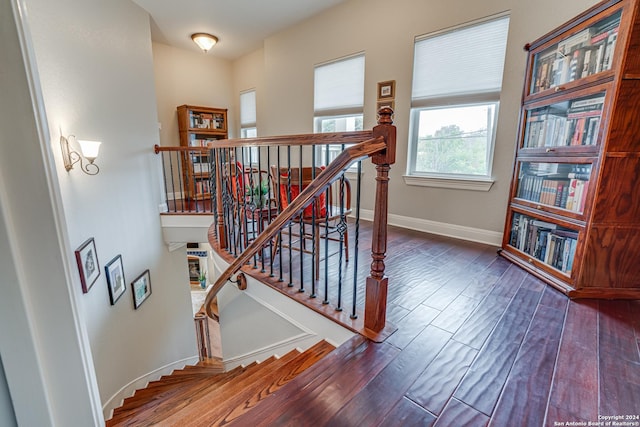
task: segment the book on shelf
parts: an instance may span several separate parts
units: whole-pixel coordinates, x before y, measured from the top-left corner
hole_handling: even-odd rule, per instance
[[[535,91],[543,90],[554,87],[610,69],[614,55],[620,21],[620,14],[593,26],[586,28],[559,42],[554,50],[542,52],[538,58],[534,86]]]
[[[604,103],[604,95],[590,98],[572,101],[567,111],[567,119],[568,125],[566,131],[566,145],[592,145],[596,143],[599,128],[600,120]]]
[[[577,232],[559,227],[555,224],[540,220],[534,219],[525,215],[516,213],[513,218],[509,243],[514,247],[523,252],[565,273],[570,274],[573,263],[578,236]]]

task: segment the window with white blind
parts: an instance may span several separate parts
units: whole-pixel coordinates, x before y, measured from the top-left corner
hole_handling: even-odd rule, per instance
[[[251,90],[240,93],[240,114],[241,134],[241,138],[251,138],[257,136],[256,117],[256,90]]]
[[[241,93],[240,96],[240,138],[253,138],[257,137],[256,114],[256,90],[249,90]],[[249,149],[243,149],[244,157],[244,162],[248,164],[256,163],[258,160],[258,147],[249,147]]]
[[[492,182],[491,175],[493,151],[505,56],[509,19],[505,14],[416,38],[415,43],[408,168],[407,184],[447,186],[458,188],[489,190]],[[457,185],[456,180],[467,184]],[[468,184],[471,180],[478,184]]]
[[[365,54],[358,54],[316,66],[314,73],[314,132],[321,133],[363,130],[364,78]],[[326,147],[319,147],[317,152],[319,164],[325,165],[332,161],[342,151],[343,147],[339,145],[330,145]]]

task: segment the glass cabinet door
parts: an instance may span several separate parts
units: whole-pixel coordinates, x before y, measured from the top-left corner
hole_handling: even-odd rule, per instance
[[[516,197],[535,203],[559,208],[578,213],[583,213],[591,178],[592,164],[588,163],[577,164],[559,163],[550,163],[522,161],[519,165],[518,183]]]
[[[509,244],[515,248],[567,275],[571,274],[579,235],[578,231],[573,230],[520,213],[514,212],[512,218],[512,223]]]
[[[531,95],[576,80],[611,69],[614,55],[621,15],[621,10],[617,12],[597,22],[589,27],[577,32],[546,49],[534,55],[534,59],[530,91]]]
[[[597,143],[601,124],[601,119],[605,98],[605,91],[592,95],[563,101],[537,108],[526,110],[525,134],[523,139],[522,148],[563,147],[593,146]],[[551,152],[554,149],[546,149]]]

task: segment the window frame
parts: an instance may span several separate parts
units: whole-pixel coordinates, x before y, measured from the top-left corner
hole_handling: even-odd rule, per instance
[[[365,52],[359,52],[322,63],[314,66],[314,105],[313,128],[313,133],[323,133],[321,129],[321,121],[329,119],[337,119],[353,117],[360,117],[362,125],[364,127],[364,89],[366,62]],[[324,108],[317,108],[316,103],[315,96],[317,88],[316,72],[318,68],[351,60],[357,58],[362,58],[362,101],[357,105],[342,105],[334,107]],[[326,151],[326,145],[316,147],[316,163],[320,166],[328,164],[327,158],[323,163],[322,159]],[[352,172],[357,171],[357,164],[353,164],[347,171]],[[337,146],[341,144],[329,144],[329,146]],[[351,145],[345,145],[345,148]]]
[[[493,166],[498,120],[500,108],[500,96],[502,84],[496,90],[478,93],[472,91],[461,93],[439,94],[432,97],[416,98],[412,93],[412,103],[410,113],[410,122],[407,158],[406,173],[403,177],[407,185],[425,186],[429,187],[463,189],[467,190],[488,191],[494,182],[493,173]],[[439,173],[435,172],[416,171],[417,154],[419,139],[420,113],[426,110],[432,110],[481,105],[494,105],[493,125],[487,127],[486,174]],[[511,20],[509,13],[501,13],[450,28],[417,37],[414,43],[414,50],[419,42],[445,35],[461,30],[503,19]],[[505,51],[504,56],[506,60],[506,45],[508,41],[508,25],[505,35]],[[504,73],[504,60],[502,66],[502,77]]]

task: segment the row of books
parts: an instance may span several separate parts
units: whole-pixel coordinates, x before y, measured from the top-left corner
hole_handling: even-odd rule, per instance
[[[222,115],[218,114],[207,113],[191,112],[190,117],[190,128],[211,129],[223,129],[224,119]]]
[[[578,234],[577,232],[559,227],[555,224],[542,221],[523,215],[516,213],[513,218],[512,229],[510,239],[510,244],[519,250],[555,268],[568,274],[571,272],[576,249]]]
[[[567,179],[547,178],[543,176],[525,175],[520,179],[517,197],[535,202],[557,207],[575,212],[583,212],[589,185],[589,180],[578,179],[576,178]]]
[[[602,22],[585,29],[562,41],[554,49],[542,53],[537,56],[532,92],[538,92],[610,69],[612,65],[613,54],[617,39],[620,20],[619,13]]]
[[[550,146],[569,146],[594,145],[597,141],[601,116],[604,103],[604,96],[572,101],[566,112],[549,106],[531,111],[527,119],[527,134],[525,140],[525,147],[530,148]]]

